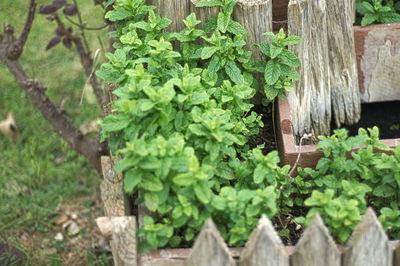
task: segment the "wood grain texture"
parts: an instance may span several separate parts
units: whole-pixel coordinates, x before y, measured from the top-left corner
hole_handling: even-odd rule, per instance
[[[186,266],[232,266],[236,265],[229,250],[217,229],[211,219],[207,220],[202,229],[195,242],[191,252],[188,259],[185,263]]]
[[[299,58],[301,62],[300,73],[300,79],[288,97],[292,112],[293,126],[295,134],[298,139],[306,133],[314,133],[314,135],[328,135],[330,132],[331,110],[331,88],[329,80],[329,63],[328,40],[327,34],[320,34],[328,31],[326,16],[327,9],[325,0],[290,0],[288,10],[288,30],[290,35],[296,35],[301,37],[301,42],[291,48]]]
[[[101,159],[101,164],[102,168],[103,178],[100,185],[101,196],[104,206],[105,216],[121,216],[130,215],[130,203],[129,199],[124,192],[123,187],[123,178],[122,174],[118,174],[113,170],[114,160],[107,156],[103,156]]]
[[[373,210],[369,208],[363,218],[354,231],[348,243],[343,255],[343,266],[388,266],[392,265],[392,249],[386,235]]]
[[[115,266],[137,266],[137,252],[136,229],[136,220],[134,216],[126,216],[122,217],[111,217],[112,227],[112,239],[110,243],[112,248],[114,263]]]
[[[256,229],[252,233],[240,258],[239,266],[255,266],[259,265],[268,266],[289,266],[289,257],[285,250],[281,240],[271,223],[264,215],[260,220]]]
[[[334,1],[326,1],[327,7],[327,19],[329,23],[329,28],[327,32],[328,36],[329,60],[330,65],[329,70],[333,116],[336,126],[339,127],[344,124],[349,125],[353,124],[359,121],[361,114],[361,109],[358,80],[357,65],[355,50],[355,46],[353,26],[355,0],[338,0]]]
[[[258,48],[254,47],[254,44],[259,44],[263,42],[268,42],[269,40],[268,36],[263,36],[263,33],[268,32],[272,32],[272,0],[239,0],[237,5],[235,7],[233,16],[236,21],[243,25],[247,32],[247,48],[253,52],[253,59],[261,59],[265,58],[259,50]]]
[[[199,25],[199,27],[203,27],[204,23],[208,21],[209,19],[218,15],[218,12],[219,8],[217,7],[201,7],[197,8],[195,5],[201,1],[203,0],[190,0],[191,3],[190,8],[190,13],[194,13],[196,14],[196,18],[202,22]]]
[[[157,11],[161,17],[165,17],[170,19],[172,21],[171,25],[166,30],[173,32],[177,32],[181,31],[184,27],[183,21],[190,13],[190,0],[147,0],[147,4],[153,5],[157,7]]]
[[[394,251],[394,258],[393,265],[396,266],[400,266],[400,243],[398,243],[397,246]]]
[[[341,256],[339,251],[336,245],[330,235],[328,230],[323,223],[321,218],[318,213],[314,218],[310,226],[307,228],[297,244],[294,252],[291,256],[291,266],[341,266]]]

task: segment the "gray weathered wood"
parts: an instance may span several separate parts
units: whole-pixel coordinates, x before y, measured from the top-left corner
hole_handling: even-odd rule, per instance
[[[190,0],[191,3],[190,8],[190,13],[194,13],[196,14],[196,18],[201,22],[198,27],[202,27],[206,21],[207,22],[210,18],[217,16],[219,8],[217,7],[205,7],[197,8],[195,5],[203,0]]]
[[[303,235],[296,246],[294,252],[291,256],[291,266],[340,266],[341,264],[341,256],[339,251],[336,245],[330,235],[327,228],[325,227],[321,218],[318,213],[316,214],[311,224],[305,231]]]
[[[108,216],[121,216],[130,215],[130,203],[128,198],[124,192],[123,187],[123,178],[122,174],[117,174],[113,169],[114,161],[108,156],[102,156],[101,159],[103,178],[100,185],[101,197],[104,205],[105,215]]]
[[[392,265],[392,249],[386,235],[373,210],[369,208],[361,221],[357,226],[350,239],[343,254],[343,266],[388,266]]]
[[[343,124],[351,125],[359,121],[361,113],[361,109],[358,80],[357,65],[355,46],[353,25],[354,9],[355,0],[337,0],[335,1],[326,1],[327,7],[327,18],[329,23],[329,27],[327,32],[328,36],[329,58],[330,67],[329,67],[333,116],[336,126],[339,127]],[[324,34],[322,31],[320,34]]]
[[[177,32],[181,31],[184,27],[183,21],[190,13],[190,0],[147,0],[148,3],[157,7],[157,13],[159,13],[161,17],[165,17],[170,19],[172,21],[171,25],[166,30],[173,32]]]
[[[246,30],[247,34],[247,48],[253,52],[253,59],[261,59],[265,57],[259,52],[258,48],[254,47],[254,44],[259,44],[263,42],[267,42],[269,38],[267,36],[263,36],[263,33],[272,31],[272,0],[239,0],[235,8],[234,13],[234,19],[242,25],[243,25]]]
[[[134,216],[126,216],[122,217],[111,217],[112,229],[112,239],[110,242],[113,254],[114,265],[119,266],[137,266],[137,252],[136,229],[136,220]]]
[[[264,216],[262,216],[256,229],[252,233],[241,255],[239,265],[242,266],[256,266],[260,265],[267,266],[289,266],[289,257],[285,250],[281,240],[274,229],[270,221]]]
[[[236,265],[233,259],[229,250],[217,229],[211,219],[207,220],[202,229],[195,242],[188,259],[185,264],[187,266],[209,266],[213,265],[217,266],[231,266]]]
[[[393,265],[396,266],[400,266],[400,243],[398,243],[397,246],[394,251],[394,258]]]
[[[375,102],[400,100],[400,43],[397,41],[400,40],[400,29],[383,28],[379,29],[371,30],[365,38],[364,49],[364,55],[361,61],[361,67],[364,77],[364,91],[362,94],[363,102]]]
[[[329,63],[327,34],[323,34],[329,30],[326,18],[326,0],[290,0],[288,8],[288,30],[290,35],[296,35],[301,37],[301,43],[291,48],[298,56],[301,62],[300,73],[300,80],[296,82],[295,87],[289,95],[288,99],[291,106],[293,120],[292,120],[295,133],[299,139],[305,133],[314,133],[314,135],[326,135],[330,133],[331,110],[331,89],[329,79]]]

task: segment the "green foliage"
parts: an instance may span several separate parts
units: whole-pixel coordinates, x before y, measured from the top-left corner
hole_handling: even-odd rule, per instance
[[[400,3],[392,0],[356,0],[356,11],[358,16],[356,22],[358,25],[365,26],[374,24],[396,23],[400,22]]]
[[[334,135],[330,137],[321,137],[317,148],[324,154],[324,158],[320,159],[315,170],[309,169],[298,169],[299,175],[295,180],[301,194],[308,195],[312,192],[311,196],[304,201],[304,205],[312,207],[306,217],[298,218],[298,221],[307,224],[311,221],[312,216],[317,212],[321,214],[331,231],[341,242],[345,242],[365,211],[367,206],[371,206],[380,213],[379,219],[392,237],[399,238],[400,226],[398,222],[400,215],[399,209],[400,163],[400,147],[392,149],[379,141],[379,130],[375,127],[367,130],[360,129],[358,136],[348,137],[346,130],[336,130]],[[376,150],[392,152],[393,156],[385,153],[375,153]],[[354,147],[364,147],[357,151],[353,151]]]
[[[140,192],[136,204],[143,203],[154,215],[145,218],[145,225],[138,234],[145,239],[140,245],[141,251],[153,249],[166,245],[175,246],[192,241],[205,221],[212,216],[224,237],[232,245],[243,245],[262,213],[272,217],[278,212],[277,202],[288,202],[290,195],[280,192],[278,180],[285,180],[289,167],[280,168],[277,151],[264,156],[260,147],[250,150],[247,144],[249,137],[259,133],[259,127],[263,125],[260,116],[250,110],[253,106],[250,102],[258,86],[251,75],[256,69],[250,52],[245,49],[246,37],[244,28],[231,17],[236,0],[220,0],[202,1],[197,6],[216,6],[220,9],[218,15],[207,22],[203,29],[198,28],[199,22],[193,13],[184,20],[185,29],[177,33],[171,33],[164,30],[171,22],[167,19],[161,18],[151,6],[146,6],[142,0],[116,1],[114,9],[105,16],[116,23],[116,30],[112,35],[118,38],[115,53],[106,55],[109,61],[97,71],[97,75],[106,81],[118,83],[119,87],[113,92],[118,98],[113,104],[114,113],[102,120],[102,139],[108,139],[112,153],[123,155],[114,168],[125,173],[124,188],[129,195]],[[295,65],[293,58],[285,57],[283,47],[280,55],[276,52],[275,58],[279,64]],[[280,47],[292,44],[293,39],[276,37],[273,42]]]
[[[299,79],[299,74],[295,69],[300,66],[300,61],[295,54],[288,50],[286,47],[300,43],[300,38],[296,36],[287,36],[282,28],[277,35],[271,32],[265,34],[271,37],[273,43],[269,44],[263,43],[258,46],[261,52],[270,59],[266,62],[261,62],[260,66],[259,66],[264,74],[265,82],[264,90],[265,94],[269,100],[272,100],[278,96],[284,98],[288,92],[294,87],[294,81]]]

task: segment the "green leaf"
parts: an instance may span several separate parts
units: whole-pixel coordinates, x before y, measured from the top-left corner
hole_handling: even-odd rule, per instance
[[[226,73],[233,82],[238,85],[243,85],[244,83],[244,78],[242,74],[240,69],[237,66],[234,61],[229,61],[226,65],[225,67],[225,71]]]
[[[211,196],[211,191],[207,184],[207,182],[198,182],[200,183],[196,183],[193,187],[194,187],[194,191],[197,197],[202,203],[206,204],[210,202]]]
[[[271,57],[270,49],[270,45],[265,43],[262,43],[258,45],[259,48],[261,52],[265,55],[269,57]]]
[[[221,11],[218,15],[217,20],[217,26],[218,30],[224,33],[226,32],[228,27],[231,20],[231,16],[222,12]]]
[[[259,164],[254,171],[253,176],[253,180],[255,184],[261,184],[264,180],[266,176],[266,172],[263,166]]]
[[[209,101],[209,95],[205,92],[196,92],[189,98],[188,103],[190,105],[197,105],[202,104]]]
[[[296,55],[292,52],[286,49],[284,49],[278,57],[281,60],[282,64],[295,68],[300,66],[300,61]]]
[[[276,58],[279,54],[280,55],[283,49],[282,47],[278,47],[274,45],[270,45],[270,55],[271,59],[272,59]]]
[[[145,176],[142,178],[141,187],[142,188],[145,190],[149,191],[156,192],[163,190],[163,186],[164,187],[160,180],[157,177],[149,175],[151,176]]]
[[[204,136],[208,135],[208,131],[201,125],[197,124],[193,124],[189,125],[189,130],[194,134],[198,136]]]
[[[131,120],[125,115],[107,115],[109,116],[105,117],[101,123],[102,130],[108,132],[112,132],[119,131],[125,128],[130,124]]]
[[[274,60],[269,60],[266,65],[264,77],[265,78],[265,82],[269,85],[274,85],[278,80],[281,74],[282,74],[281,71],[280,63]]]
[[[124,190],[127,194],[131,194],[135,192],[135,190],[136,186],[140,183],[142,179],[142,175],[141,172],[136,169],[129,169],[124,175]]]
[[[118,7],[114,10],[108,11],[105,16],[106,19],[108,19],[113,22],[121,20],[123,20],[132,16],[133,16],[133,13],[130,11],[120,7]]]
[[[221,6],[223,5],[221,1],[222,0],[203,0],[199,2],[196,5],[196,7],[210,7]]]
[[[365,14],[361,21],[361,26],[365,26],[373,24],[373,23],[379,19],[379,15],[377,14],[376,14],[369,13]]]
[[[158,197],[157,193],[151,193],[145,192],[147,193],[144,193],[145,204],[148,209],[153,212],[157,210],[158,205],[159,201],[159,197]]]
[[[173,180],[174,183],[180,186],[189,186],[193,184],[196,180],[192,173],[184,173],[182,174],[180,174],[174,177]]]
[[[219,50],[219,48],[217,47],[204,47],[202,50],[201,55],[201,59],[206,60],[204,59],[209,59],[213,54]]]

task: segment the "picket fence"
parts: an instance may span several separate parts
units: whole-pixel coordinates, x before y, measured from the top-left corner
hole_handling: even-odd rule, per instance
[[[397,241],[389,241],[373,210],[369,209],[354,231],[350,239],[346,245],[336,245],[319,215],[315,216],[311,224],[305,231],[295,247],[285,247],[282,243],[280,238],[274,229],[270,220],[264,216],[260,219],[257,227],[252,233],[245,247],[241,249],[229,249],[211,219],[205,223],[194,244],[192,249],[168,249],[142,254],[137,254],[136,220],[135,216],[105,217],[98,218],[97,222],[102,233],[106,236],[110,235],[115,265],[122,266],[157,266],[231,266],[235,265],[246,266],[359,266],[400,266],[400,246]]]

